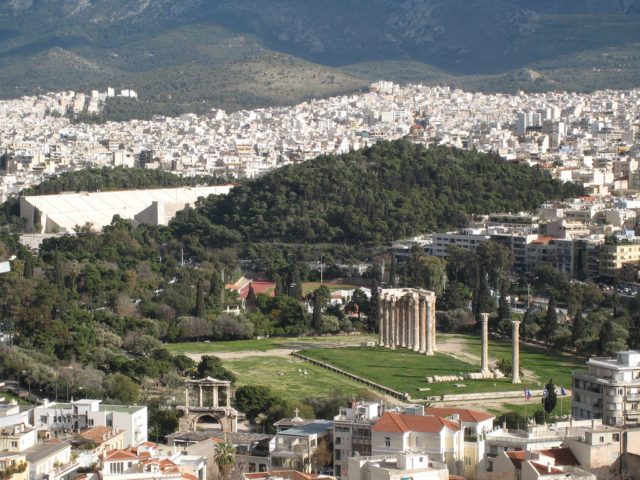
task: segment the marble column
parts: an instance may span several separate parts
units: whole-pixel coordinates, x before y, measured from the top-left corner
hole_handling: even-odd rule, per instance
[[[427,297],[425,300],[427,306],[426,311],[426,350],[425,354],[429,356],[434,355],[434,341],[435,339],[433,335],[434,325],[433,311],[433,306],[430,298]]]
[[[519,384],[520,382],[519,369],[520,371],[519,358],[519,333],[520,321],[512,321],[512,340],[513,344],[512,349],[512,383]]]
[[[387,297],[385,301],[387,306],[387,324],[384,326],[385,330],[385,337],[387,338],[386,345],[387,347],[392,348],[393,346],[393,303],[391,303],[391,298]]]
[[[412,298],[412,311],[413,333],[413,351],[420,351],[420,327],[419,304],[419,298],[416,294]]]
[[[390,344],[390,348],[394,349],[396,348],[397,332],[396,324],[397,318],[397,314],[395,306],[395,301],[394,297],[390,297],[389,299],[390,319],[389,326]]]
[[[202,386],[199,386],[198,397],[199,407],[203,408],[203,395]]]
[[[188,407],[189,407],[189,389],[187,385],[185,388],[185,406]]]
[[[219,406],[218,391],[218,387],[216,386],[213,387],[212,398],[212,404],[214,408],[218,408]]]
[[[404,296],[402,300],[403,320],[403,348],[409,348],[410,336],[409,325],[409,321],[410,317],[409,312],[408,298]]]
[[[427,334],[426,327],[426,319],[427,311],[426,302],[426,298],[424,295],[420,295],[419,300],[419,308],[420,312],[419,314],[420,346],[419,353],[426,353],[426,338]]]
[[[403,319],[402,311],[401,302],[399,297],[396,297],[394,303],[396,314],[395,318],[396,336],[395,346],[398,348],[402,347],[402,317]]]
[[[386,313],[385,302],[384,298],[380,301],[379,316],[380,321],[379,324],[379,339],[378,346],[386,346],[386,342],[384,336],[384,329]]]
[[[405,327],[404,323],[405,317],[404,301],[401,297],[396,300],[396,304],[398,311],[398,347],[405,347]]]
[[[482,344],[481,357],[481,373],[485,374],[489,373],[488,346],[488,329],[489,313],[481,313],[481,340]]]
[[[432,346],[433,352],[438,351],[436,339],[436,299],[435,295],[432,295],[430,303],[431,325]]]

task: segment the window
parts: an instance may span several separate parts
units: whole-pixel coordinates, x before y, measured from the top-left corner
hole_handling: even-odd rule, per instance
[[[335,450],[335,456],[334,460],[339,461],[341,460],[341,450]]]
[[[471,458],[469,457],[464,457],[464,462],[465,466],[470,466],[471,464]]]
[[[605,442],[605,438],[604,436],[600,436],[600,443],[604,443]]]
[[[341,437],[336,437],[335,440],[335,445],[340,445],[341,443]]]
[[[18,442],[16,441],[11,441],[11,447],[13,448],[17,448],[18,446]]]
[[[42,415],[40,418],[40,422],[45,425],[48,423],[48,417],[46,415]]]
[[[390,447],[391,445],[390,437],[385,437],[385,447]]]
[[[613,435],[612,433],[612,440],[615,442],[619,442],[620,440],[620,435],[618,433],[614,433]]]

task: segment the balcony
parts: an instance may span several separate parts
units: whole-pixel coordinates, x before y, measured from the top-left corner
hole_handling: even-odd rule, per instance
[[[631,402],[635,402],[640,401],[640,394],[636,393],[638,394],[630,394],[626,395],[626,401]]]

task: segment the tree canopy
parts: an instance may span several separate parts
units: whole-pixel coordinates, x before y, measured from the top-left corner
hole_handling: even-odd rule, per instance
[[[468,214],[480,214],[501,211],[521,211],[533,209],[546,200],[580,195],[583,189],[573,184],[556,182],[544,171],[508,162],[497,155],[490,155],[444,147],[427,148],[405,141],[379,142],[370,148],[341,155],[323,155],[312,161],[287,166],[237,187],[224,197],[211,196],[201,202],[197,210],[180,212],[171,224],[172,231],[179,236],[197,233],[203,241],[219,246],[236,242],[239,236],[249,241],[320,242],[384,242],[425,232],[445,230],[466,226]]]

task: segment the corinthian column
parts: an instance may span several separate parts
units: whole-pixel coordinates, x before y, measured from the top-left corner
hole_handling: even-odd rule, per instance
[[[519,359],[519,333],[520,321],[512,321],[512,340],[513,344],[512,349],[512,383],[516,384],[520,384],[519,368],[520,370]]]
[[[426,297],[423,295],[419,295],[419,304],[420,314],[419,312],[420,349],[419,348],[420,353],[426,353],[426,339],[427,333],[426,326],[427,322],[426,318],[427,316],[427,310]]]
[[[414,294],[411,301],[412,309],[412,329],[413,333],[412,337],[412,349],[416,352],[420,350],[420,341],[419,318],[419,297]]]
[[[489,313],[481,313],[481,340],[482,344],[481,365],[481,373],[485,374],[489,374],[488,357],[488,327]]]
[[[425,301],[427,305],[426,316],[426,355],[430,356],[434,355],[435,339],[433,333],[434,327],[433,322],[434,324],[433,306],[430,298],[426,296]]]
[[[436,339],[436,298],[435,294],[432,294],[430,305],[430,310],[432,318],[432,324],[431,322],[432,332],[431,331],[432,338],[432,347],[434,352],[438,351]]]
[[[378,346],[386,346],[386,341],[384,333],[385,333],[385,328],[387,312],[386,305],[386,299],[383,297],[380,302],[379,319],[380,317],[379,328],[379,339]]]
[[[389,300],[390,318],[389,330],[390,336],[390,348],[395,349],[397,342],[397,325],[396,327],[397,319],[397,311],[395,301],[395,297],[391,296]]]

